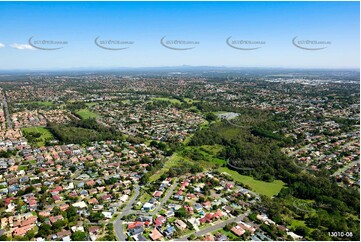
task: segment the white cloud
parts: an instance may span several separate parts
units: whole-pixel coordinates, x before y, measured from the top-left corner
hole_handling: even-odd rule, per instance
[[[1,43],[0,44],[0,48],[6,47],[5,46],[5,45]]]
[[[9,45],[13,48],[20,50],[33,50],[35,49],[31,46],[27,44],[19,44],[16,43]]]

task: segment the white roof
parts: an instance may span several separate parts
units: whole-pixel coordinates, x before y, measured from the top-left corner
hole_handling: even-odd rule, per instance
[[[86,203],[83,201],[75,203],[71,206],[76,207],[84,208],[87,207]]]
[[[110,212],[102,212],[103,215],[107,218],[111,218],[112,217],[112,213]]]
[[[70,236],[67,236],[62,239],[64,241],[71,241]]]

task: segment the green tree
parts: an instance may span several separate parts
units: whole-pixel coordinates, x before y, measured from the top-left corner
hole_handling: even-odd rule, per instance
[[[51,234],[51,226],[47,224],[44,223],[40,225],[38,232],[38,236],[43,237],[45,237]]]
[[[71,237],[73,239],[71,240],[78,241],[85,241],[87,237],[87,234],[85,232],[77,231],[73,233]]]
[[[210,122],[213,121],[217,120],[217,116],[213,113],[209,112],[211,113],[207,113],[205,119]]]
[[[185,208],[183,207],[175,211],[175,216],[181,218],[185,218],[187,216],[187,212]]]

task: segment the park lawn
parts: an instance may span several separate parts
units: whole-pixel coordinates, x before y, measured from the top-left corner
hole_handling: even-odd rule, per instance
[[[198,152],[204,155],[204,160],[199,160],[195,161],[176,152],[166,161],[162,169],[150,177],[150,182],[157,180],[172,167],[176,166],[180,164],[180,161],[184,161],[196,164],[198,164],[205,169],[209,169],[211,167],[209,166],[221,165],[219,166],[226,164],[226,161],[215,157],[211,154],[207,153],[210,152],[217,153],[224,147],[220,145],[205,145],[201,147],[203,147],[208,151],[206,152],[199,149],[200,147],[186,147],[187,150],[193,150],[194,152]]]
[[[223,148],[223,146],[221,145],[205,145],[203,146],[194,146],[196,147],[190,146],[189,146],[184,149],[188,150],[193,151],[191,152],[202,154],[204,159],[200,160],[191,160],[188,156],[188,159],[192,161],[193,163],[197,163],[199,164],[206,169],[208,169],[210,165],[222,165],[226,164],[226,161],[215,157]],[[201,148],[205,149],[207,151],[202,150]]]
[[[203,160],[199,161],[193,161],[193,163],[197,163],[198,164],[205,170],[207,170],[211,168],[215,168],[216,165],[222,166],[220,165],[226,164],[226,161],[220,159],[214,158],[212,158],[206,161]]]
[[[200,102],[200,100],[196,100],[189,98],[183,98],[183,100],[189,104],[194,104],[192,103]]]
[[[174,104],[182,104],[180,103],[182,102],[177,99],[169,98],[159,97],[157,98],[152,98],[152,100],[167,101],[168,101]]]
[[[218,158],[214,158],[214,157],[210,159],[210,162],[216,165],[225,165],[227,162],[224,160]]]
[[[305,221],[302,220],[292,219],[291,226],[292,229],[297,229],[295,228],[301,226],[305,226],[308,227],[305,225]]]
[[[216,145],[202,145],[201,147],[206,150],[211,154],[213,155],[217,155],[223,148],[223,146],[218,144],[214,144]]]
[[[27,105],[33,105],[40,108],[43,107],[51,107],[55,104],[53,102],[47,101],[35,101],[31,102],[25,102],[17,103],[17,105],[20,105],[24,107]]]
[[[275,180],[272,182],[268,182],[257,180],[256,180],[250,176],[241,175],[236,171],[228,169],[230,168],[225,167],[221,167],[219,168],[218,169],[220,173],[224,172],[230,174],[232,178],[250,187],[254,192],[271,197],[277,195],[280,191],[285,185],[284,181],[279,180]]]
[[[48,101],[44,101],[40,102],[41,101],[37,102],[31,102],[40,106],[44,106],[48,107],[53,105],[53,102]]]
[[[236,139],[236,138],[244,132],[243,130],[237,127],[233,126],[227,126],[223,127],[220,127],[220,129],[217,133],[224,138],[228,140]]]
[[[88,102],[84,104],[88,107],[91,107],[96,105],[99,103],[95,102]]]
[[[191,104],[195,101],[192,99],[188,98],[184,98],[184,101],[188,103],[189,104]]]
[[[157,180],[172,167],[176,166],[181,163],[178,162],[182,160],[188,161],[192,161],[191,160],[180,155],[176,152],[171,156],[169,158],[165,163],[163,167],[163,168],[156,173],[152,175],[149,179],[150,182],[153,182]]]
[[[292,219],[291,226],[290,226],[292,230],[294,230],[298,227],[300,226],[303,227],[307,227],[310,231],[311,234],[315,229],[315,228],[308,227],[305,222],[304,220]],[[321,231],[325,229],[327,229],[321,226],[317,229],[320,229]]]
[[[81,109],[75,113],[77,114],[83,119],[95,118],[98,117],[98,114],[97,114],[93,112],[88,109]]]
[[[228,111],[219,111],[215,112],[212,112],[217,115],[218,114],[222,114],[231,113]]]
[[[54,139],[54,137],[50,131],[47,128],[43,127],[27,127],[25,128],[21,128],[22,132],[35,133],[41,133],[41,136],[39,138],[40,141],[35,144],[39,147],[40,147],[45,145],[45,141],[48,140]]]

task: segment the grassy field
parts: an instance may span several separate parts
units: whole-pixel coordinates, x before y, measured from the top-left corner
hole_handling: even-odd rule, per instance
[[[229,127],[221,127],[217,133],[221,136],[228,140],[236,139],[237,137],[243,133],[242,129],[241,129],[237,127],[231,126],[232,127],[227,126]]]
[[[220,114],[231,113],[227,111],[218,111],[216,112],[212,112],[217,115],[218,114]]]
[[[201,102],[198,100],[194,100],[190,98],[183,98],[185,102],[189,103],[187,104],[192,104],[197,102]]]
[[[98,114],[94,113],[88,109],[81,109],[75,113],[77,114],[83,119],[95,118],[98,117]]]
[[[34,105],[40,107],[50,107],[54,105],[53,102],[47,101],[37,101],[33,102],[27,102],[17,103],[17,105],[25,106],[28,105]]]
[[[311,228],[306,225],[305,222],[306,221],[296,219],[292,219],[290,228],[294,230],[298,227],[307,227],[310,231],[311,234],[315,229],[316,228]],[[327,229],[321,226],[317,229]],[[310,239],[309,237],[308,239]],[[306,238],[307,240],[307,237]]]
[[[203,145],[200,147],[204,149],[208,151],[207,152],[213,155],[217,155],[223,148],[223,146],[221,145],[215,144],[217,145]]]
[[[284,186],[284,182],[280,180],[276,180],[272,182],[268,182],[257,180],[249,176],[242,175],[237,172],[226,167],[221,167],[218,169],[220,172],[224,172],[229,174],[236,180],[244,184],[249,186],[254,192],[271,197],[278,194],[280,191]]]
[[[223,147],[220,145],[203,145],[205,146],[195,147],[186,147],[186,150],[189,151],[196,153],[199,153],[203,155],[203,159],[201,160],[192,160],[191,158],[184,156],[178,152],[174,153],[167,161],[165,161],[164,167],[156,173],[150,177],[150,181],[152,182],[160,178],[162,174],[166,173],[170,168],[176,166],[180,164],[184,161],[192,163],[196,163],[198,164],[205,169],[208,169],[215,166],[215,165],[219,165],[220,166],[226,163],[224,160],[214,157]]]
[[[98,102],[88,102],[84,104],[88,107],[90,107],[94,106],[98,104]]]
[[[53,105],[53,103],[48,101],[43,101],[45,102],[31,102],[40,106],[44,106],[48,107]]]
[[[163,168],[156,173],[151,176],[149,180],[151,181],[149,182],[153,182],[157,180],[172,167],[177,165],[179,162],[180,161],[185,159],[177,153],[174,153],[165,163]]]
[[[295,229],[296,227],[301,226],[305,226],[305,221],[301,220],[299,220],[293,219],[291,223],[291,228]]]
[[[190,141],[192,138],[194,134],[191,134],[187,137],[186,138],[183,142],[184,145],[187,145]]]
[[[158,98],[152,98],[152,100],[167,101],[168,101],[174,104],[181,104],[181,101],[177,100],[178,99],[166,98],[160,97]]]
[[[40,141],[35,144],[39,147],[45,145],[45,141],[49,139],[54,139],[54,138],[51,132],[47,129],[43,127],[28,127],[24,128],[21,128],[22,132],[25,133],[41,133],[41,135],[39,139]]]
[[[191,158],[189,158],[192,162],[200,164],[200,165],[206,169],[210,168],[210,166],[227,164],[226,163],[226,161],[215,157],[223,148],[223,146],[219,145],[202,145],[204,146],[190,147],[186,147],[186,150],[194,154],[199,154],[204,158],[196,160],[191,160]]]

